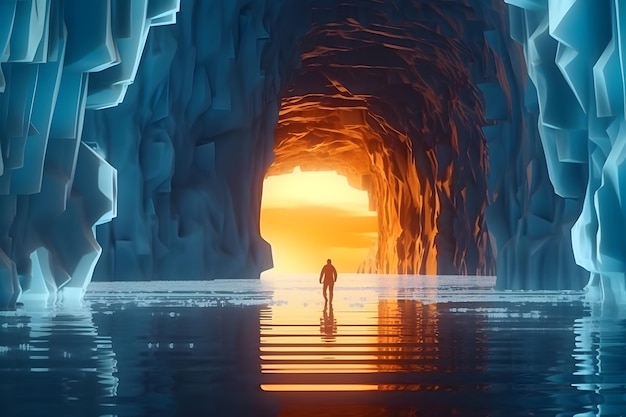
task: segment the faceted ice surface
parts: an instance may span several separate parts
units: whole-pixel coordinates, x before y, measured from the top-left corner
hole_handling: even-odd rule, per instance
[[[174,23],[180,0],[93,1],[3,0],[0,5],[0,142],[2,146],[0,164],[0,309],[14,304],[21,291],[34,298],[64,288],[80,297],[90,280],[102,249],[95,239],[95,226],[111,220],[116,214],[117,170],[85,143],[82,133],[85,109],[111,107],[122,101],[129,85],[133,83],[150,26]]]
[[[257,212],[263,177],[273,157],[273,133],[279,110],[281,89],[300,62],[296,43],[308,26],[299,24],[315,2],[219,1],[186,1],[179,25],[155,29],[148,39],[150,27],[175,24],[179,0],[96,1],[2,0],[0,8],[0,309],[14,305],[19,297],[38,299],[64,291],[62,298],[80,297],[94,274],[103,279],[202,278],[248,278],[271,266],[270,246],[258,235]],[[626,213],[622,197],[626,191],[625,104],[621,26],[624,9],[620,2],[509,0],[505,3],[460,0],[483,18],[479,33],[472,22],[451,22],[461,44],[483,45],[484,60],[468,63],[468,78],[484,100],[484,113],[475,124],[488,149],[486,235],[481,237],[496,258],[497,287],[510,289],[581,288],[591,272],[588,288],[598,298],[618,304],[624,301]],[[351,0],[337,10],[337,17],[349,12],[360,0]],[[441,246],[455,248],[454,227]],[[453,201],[441,210],[454,218]],[[388,118],[411,119],[399,113]]]
[[[571,231],[572,244],[576,262],[592,274],[587,288],[608,302],[624,303],[624,283],[626,267],[626,247],[623,241],[626,234],[626,209],[624,201],[626,194],[626,146],[624,104],[626,99],[623,74],[624,58],[619,46],[623,30],[623,6],[621,2],[554,1],[508,1],[510,7],[513,36],[523,44],[529,74],[537,90],[539,99],[539,126],[551,180],[558,195],[583,203],[579,216]]]

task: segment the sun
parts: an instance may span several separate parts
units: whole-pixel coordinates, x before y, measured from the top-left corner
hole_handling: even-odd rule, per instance
[[[377,212],[369,210],[369,199],[366,191],[359,190],[350,186],[346,178],[333,171],[302,172],[297,166],[293,173],[265,178],[261,211],[261,234],[272,246],[275,273],[316,272],[322,267],[327,258],[331,258],[341,272],[356,272],[360,263],[367,258],[371,248],[377,240]]]

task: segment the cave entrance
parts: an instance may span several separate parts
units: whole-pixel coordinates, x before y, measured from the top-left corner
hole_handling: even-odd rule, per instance
[[[268,174],[282,174],[297,166],[335,170],[368,192],[370,203],[379,217],[375,261],[369,272],[388,274],[442,274],[485,275],[493,270],[493,260],[485,218],[485,208],[488,203],[487,173],[489,168],[487,143],[482,128],[490,123],[486,120],[480,87],[495,65],[483,31],[487,28],[482,8],[470,9],[464,1],[446,3],[445,9],[437,2],[408,2],[401,8],[387,7],[378,2],[352,0],[348,2],[317,2],[313,5],[307,32],[298,43],[300,65],[294,72],[289,84],[280,90],[281,104],[275,133],[274,160]]]
[[[261,212],[261,235],[271,244],[274,264],[273,273],[316,272],[322,266],[327,258],[331,258],[342,272],[357,272],[367,267],[369,256],[375,256],[374,246],[378,238],[377,234],[378,226],[376,212],[370,209],[368,193],[351,186],[346,178],[334,171],[302,171],[298,165],[291,173],[268,176],[264,182]]]

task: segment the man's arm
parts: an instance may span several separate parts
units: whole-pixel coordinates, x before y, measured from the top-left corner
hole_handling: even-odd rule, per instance
[[[337,280],[337,275],[338,277],[337,271],[335,267],[333,267],[334,282],[338,281]]]
[[[320,285],[322,283],[322,279],[324,271],[324,269],[323,267],[320,273],[319,281]]]

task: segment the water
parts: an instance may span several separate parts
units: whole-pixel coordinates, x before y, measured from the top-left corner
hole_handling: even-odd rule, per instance
[[[417,277],[339,276],[332,310],[325,307],[315,275],[264,278],[258,281],[92,283],[82,305],[58,304],[46,307],[30,301],[16,311],[0,313],[0,416],[356,416],[626,416],[626,321],[622,312],[602,313],[600,307],[586,303],[581,292],[494,292],[492,277]]]

